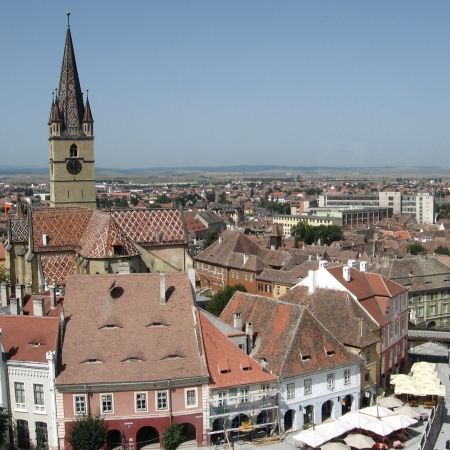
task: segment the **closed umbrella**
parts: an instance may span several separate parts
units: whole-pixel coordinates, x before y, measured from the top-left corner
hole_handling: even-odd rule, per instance
[[[337,442],[330,442],[321,446],[321,450],[350,450],[350,447],[347,445]]]
[[[364,449],[371,449],[375,442],[371,437],[361,434],[350,434],[343,440],[347,443],[346,444],[359,450]]]
[[[387,396],[389,397],[381,397],[377,399],[377,404],[384,407],[389,408],[393,408],[398,407],[403,405],[402,401],[392,396]]]
[[[409,417],[405,415],[394,414],[394,415],[382,417],[380,420],[386,424],[387,424],[392,427],[396,430],[402,429],[417,423],[417,420],[413,418]]]

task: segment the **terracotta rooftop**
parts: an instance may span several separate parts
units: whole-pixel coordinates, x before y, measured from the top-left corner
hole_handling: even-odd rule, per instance
[[[240,349],[210,321],[207,313],[200,311],[200,320],[207,364],[211,379],[212,388],[219,388],[275,381],[276,377],[264,370],[255,360]],[[221,368],[225,361],[227,369],[226,372]]]
[[[283,378],[308,374],[341,366],[360,363],[360,359],[346,350],[343,344],[339,342],[307,308],[293,303],[240,292],[236,292],[222,313],[220,318],[229,324],[233,324],[233,313],[240,313],[243,325],[247,322],[252,322],[254,335],[254,347],[251,354],[257,361],[267,363],[267,370]]]
[[[0,327],[2,331],[2,341],[3,347],[9,361],[17,361],[42,363],[46,362],[46,351],[56,351],[59,332],[59,318],[47,317],[18,316],[0,315]]]
[[[160,304],[160,274],[104,275],[81,275],[68,277],[65,293],[65,314],[69,319],[66,326],[62,363],[65,368],[56,379],[58,385],[137,382],[185,379],[200,377],[207,379],[208,373],[203,361],[201,340],[197,311],[194,307],[191,286],[187,275],[182,273],[166,274],[166,304]]]

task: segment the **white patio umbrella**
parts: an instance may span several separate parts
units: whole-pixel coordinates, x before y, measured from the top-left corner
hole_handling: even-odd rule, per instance
[[[401,400],[396,398],[392,396],[387,396],[389,397],[379,397],[377,400],[377,404],[384,407],[389,408],[393,408],[401,406],[404,404]]]
[[[380,420],[375,420],[377,421],[372,421],[360,427],[366,430],[377,434],[381,436],[385,436],[390,434],[396,430],[393,427],[386,423]]]
[[[339,417],[337,420],[341,422],[345,422],[350,426],[354,428],[361,428],[361,425],[366,424],[369,422],[377,419],[371,415],[361,414],[357,411],[358,412],[351,412]]]
[[[419,396],[420,394],[419,390],[413,380],[411,378],[411,380],[399,382],[395,385],[394,389],[394,393],[397,395],[404,394],[416,396]]]
[[[392,413],[392,411],[382,406],[370,406],[361,409],[357,412],[368,415],[374,417],[381,417],[389,415],[393,414]]]
[[[351,434],[347,436],[344,440],[346,444],[359,450],[364,449],[371,449],[375,442],[373,439],[368,436],[361,434],[356,433],[358,434]]]
[[[430,363],[423,361],[419,362],[417,362],[412,365],[411,369],[411,373],[413,373],[417,370],[425,369],[431,370],[435,370],[436,368],[436,364],[434,363]]]
[[[411,377],[407,375],[403,374],[392,374],[390,378],[390,384],[394,385],[400,382],[404,381],[408,381]]]
[[[347,445],[337,442],[330,442],[321,446],[321,450],[350,450],[350,447]]]
[[[420,414],[418,410],[408,405],[403,405],[403,406],[396,408],[393,409],[394,413],[413,418],[416,418],[420,416]]]
[[[405,428],[414,424],[417,423],[417,420],[413,418],[409,417],[405,415],[393,414],[394,415],[382,417],[380,420],[386,424],[387,424],[392,427],[396,430],[403,428]]]
[[[331,421],[317,425],[313,428],[310,428],[295,435],[292,437],[297,441],[302,442],[312,447],[316,447],[336,437],[341,435],[354,428],[354,427],[350,425],[343,422],[338,422],[336,419]]]

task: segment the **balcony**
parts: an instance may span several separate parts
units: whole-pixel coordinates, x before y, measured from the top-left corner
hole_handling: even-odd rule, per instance
[[[210,404],[210,416],[217,416],[238,413],[267,408],[274,407],[278,406],[277,395],[272,396],[268,396],[264,398],[253,400],[249,399],[249,402],[240,402],[239,398],[228,399],[228,404],[221,406],[215,406],[212,404]]]

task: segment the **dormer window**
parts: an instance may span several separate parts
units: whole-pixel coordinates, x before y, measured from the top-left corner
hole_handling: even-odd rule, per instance
[[[74,158],[78,157],[78,148],[76,144],[72,144],[70,147],[70,157]]]

